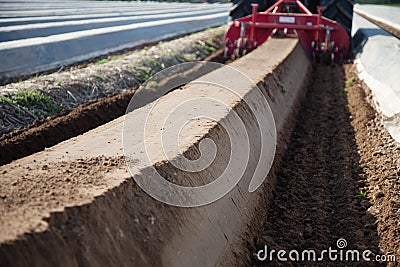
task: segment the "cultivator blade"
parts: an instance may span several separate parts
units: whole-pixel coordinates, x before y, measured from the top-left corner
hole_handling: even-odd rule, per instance
[[[345,28],[338,23],[322,16],[322,11],[323,7],[317,7],[318,14],[312,14],[300,1],[294,0],[280,0],[269,8],[264,12],[258,12],[258,4],[252,4],[252,14],[234,21],[225,36],[225,55],[235,57],[242,56],[256,48],[259,45],[263,43],[273,36],[283,36],[294,35],[298,36],[303,47],[313,60],[315,62],[319,61],[324,62],[341,62],[344,57],[349,53],[350,47],[350,38]]]

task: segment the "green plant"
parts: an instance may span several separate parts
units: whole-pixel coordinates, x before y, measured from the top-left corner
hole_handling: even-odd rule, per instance
[[[207,39],[206,43],[209,44],[209,45],[214,47],[215,46],[216,46],[212,38],[211,37]]]
[[[182,59],[184,59],[186,61],[192,61],[193,60],[193,56],[190,54],[184,54],[182,55]]]
[[[355,79],[353,78],[355,77],[353,77],[349,79],[344,83],[348,84],[348,85],[353,83]]]
[[[121,58],[121,56],[114,56],[110,59],[113,60],[117,60]]]
[[[170,56],[182,61],[186,62],[187,61],[191,61],[191,57],[190,54],[183,54],[175,52],[174,52],[170,54]]]
[[[154,59],[146,59],[148,60],[144,61],[144,65],[148,65],[152,66],[161,67],[161,63],[158,61]]]
[[[362,199],[366,199],[367,197],[367,192],[362,190],[363,189],[360,189],[357,195],[358,196],[362,198]]]
[[[9,98],[4,96],[0,96],[0,103],[5,104],[12,104],[12,100]]]
[[[103,59],[98,61],[95,63],[99,65],[104,64],[108,62],[108,59]]]
[[[163,56],[168,57],[176,57],[180,54],[178,52],[170,50],[168,50],[164,52],[163,55]]]
[[[40,91],[21,90],[14,93],[8,97],[0,97],[0,101],[3,103],[14,104],[30,109],[39,109],[47,112],[52,115],[60,112],[61,108],[56,104],[54,102],[50,97],[45,95]],[[41,115],[39,111],[34,111],[35,114]]]
[[[347,94],[350,90],[350,88],[346,87],[344,89],[345,94],[346,92]]]
[[[134,74],[136,78],[140,80],[142,82],[148,80],[154,73],[151,67],[143,66],[137,69],[136,69]]]
[[[207,52],[212,53],[214,53],[216,50],[217,49],[211,46],[205,45],[204,48]]]

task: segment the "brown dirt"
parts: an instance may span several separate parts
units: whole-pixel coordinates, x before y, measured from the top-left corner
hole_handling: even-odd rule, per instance
[[[36,166],[27,166],[19,172],[19,178],[15,180],[15,174],[9,174],[12,169],[2,172],[0,188],[0,213],[1,221],[6,222],[14,222],[16,216],[30,212],[40,207],[44,209],[49,209],[59,207],[60,203],[67,206],[71,202],[86,198],[86,196],[83,192],[93,187],[100,188],[107,185],[105,177],[105,173],[115,169],[126,169],[125,161],[123,157],[109,158],[102,156],[94,158],[86,158],[71,162],[64,161],[59,163],[43,164]],[[0,236],[5,237],[11,233],[2,232]],[[19,221],[23,224],[23,219]],[[7,229],[11,229],[10,225]]]
[[[184,218],[183,214],[186,210],[170,206],[154,200],[142,191],[132,179],[128,179],[124,157],[109,157],[100,156],[93,158],[84,158],[72,161],[35,165],[20,172],[21,176],[17,180],[14,174],[3,173],[0,188],[0,221],[4,227],[0,229],[2,241],[0,253],[0,266],[85,266],[161,266],[161,257],[149,257],[156,251],[160,251],[171,238],[172,226]],[[15,240],[15,233],[27,224],[32,225],[28,233]],[[123,182],[123,186],[111,187],[108,175],[122,180],[114,183]],[[51,208],[54,211],[38,221],[33,220]],[[29,213],[29,222],[23,219]],[[87,205],[88,199],[92,200],[91,205]],[[101,197],[93,196],[101,193]]]
[[[375,110],[369,103],[373,105],[370,92],[367,86],[361,81],[357,79],[354,83],[348,86],[350,90],[348,96],[349,108],[353,117],[353,124],[356,134],[356,141],[360,154],[360,165],[363,169],[362,177],[365,182],[363,190],[367,191],[368,200],[372,205],[369,211],[375,215],[379,239],[379,248],[386,254],[392,254],[396,256],[397,262],[388,264],[388,266],[398,266],[400,261],[400,184],[400,144],[393,139],[383,125],[381,116],[375,113]],[[347,78],[350,79],[357,76],[354,66],[348,65],[346,69]]]
[[[269,208],[263,231],[250,247],[249,253],[253,254],[267,245],[269,250],[315,249],[317,252],[330,247],[337,249],[336,242],[340,237],[347,240],[347,249],[370,250],[375,254],[394,254],[400,258],[399,216],[397,212],[399,208],[399,145],[394,142],[379,122],[380,118],[366,101],[360,81],[356,79],[353,83],[346,85],[345,80],[356,77],[350,65],[332,67],[319,65],[314,72],[314,79],[308,91],[286,155],[277,176],[277,183]],[[332,262],[278,262],[276,253],[273,261],[260,262],[253,256],[253,265],[262,266],[302,266],[306,265],[335,266],[353,265],[360,266],[373,266],[378,263]],[[367,199],[357,196],[360,189],[367,192]],[[350,88],[349,94],[343,91],[346,86]],[[388,266],[396,266],[395,262]]]

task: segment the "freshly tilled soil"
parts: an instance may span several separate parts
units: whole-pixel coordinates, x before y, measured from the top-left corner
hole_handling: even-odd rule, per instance
[[[276,252],[281,249],[287,251],[286,259],[290,250],[296,250],[300,252],[307,249],[314,249],[319,257],[322,250],[330,248],[338,250],[337,243],[341,238],[347,241],[346,249],[368,250],[372,251],[373,255],[388,254],[399,256],[399,227],[400,219],[398,215],[400,201],[399,194],[399,156],[400,148],[381,125],[379,116],[367,101],[362,84],[356,77],[351,64],[343,66],[316,66],[314,77],[309,88],[286,154],[277,176],[277,182],[264,225],[263,231],[250,247],[249,253],[254,254],[267,247],[268,254],[275,249],[274,257],[259,261],[254,255],[252,264],[258,266],[376,266],[377,262],[358,262],[342,260],[331,261],[326,253],[323,261],[293,261],[283,262],[278,260]],[[392,261],[388,266],[397,266]]]
[[[0,206],[1,222],[5,222],[8,231],[13,227],[17,228],[19,226],[7,224],[16,221],[12,220],[24,214],[31,213],[30,215],[41,212],[36,208],[52,208],[59,207],[61,203],[68,206],[68,203],[87,198],[87,194],[84,191],[94,187],[99,188],[106,187],[107,184],[104,175],[110,171],[116,169],[125,169],[125,162],[123,157],[109,158],[102,156],[91,158],[80,159],[75,162],[66,162],[48,164],[44,164],[37,166],[27,166],[19,173],[19,177],[16,181],[15,176],[6,171],[2,172],[2,178],[0,186]],[[13,232],[0,231],[2,238],[5,238]],[[20,219],[20,224],[25,224],[24,220]],[[39,224],[38,229],[43,225]]]
[[[383,125],[381,115],[375,113],[375,109],[370,106],[374,104],[371,98],[371,94],[367,86],[362,82],[356,79],[356,81],[348,86],[350,90],[348,96],[349,108],[353,118],[352,124],[355,130],[355,137],[360,156],[360,165],[363,170],[361,177],[364,183],[362,188],[367,194],[368,201],[371,205],[367,211],[374,216],[376,226],[379,239],[379,247],[383,254],[392,255],[396,256],[396,262],[389,262],[387,266],[398,266],[400,261],[400,162],[400,144],[393,139]],[[353,77],[357,77],[353,66],[350,65],[345,68],[348,80]]]

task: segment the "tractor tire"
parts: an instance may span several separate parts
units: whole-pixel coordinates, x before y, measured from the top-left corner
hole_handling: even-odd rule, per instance
[[[251,4],[255,3],[259,5],[258,9],[258,13],[264,11],[275,3],[275,0],[231,0],[232,4],[232,7],[229,14],[233,21],[234,20],[249,15],[252,13],[252,8]]]
[[[353,9],[354,1],[350,0],[328,0],[321,3],[325,7],[322,13],[323,16],[330,19],[335,21],[342,25],[351,37],[352,22],[353,16]]]

